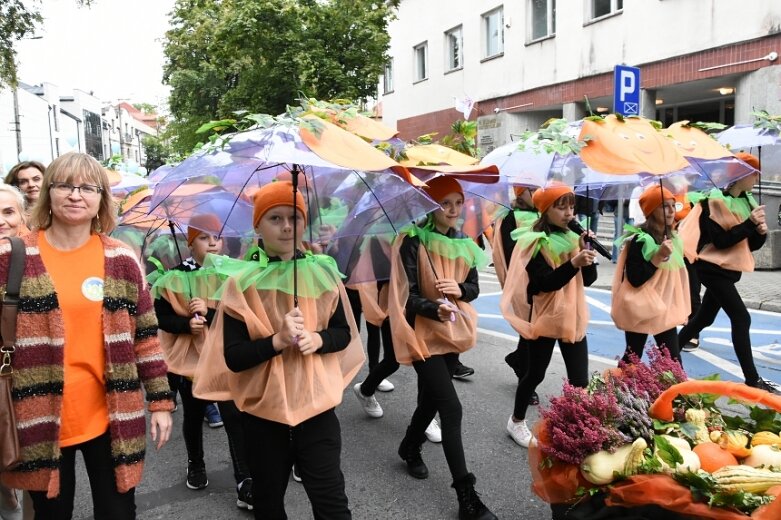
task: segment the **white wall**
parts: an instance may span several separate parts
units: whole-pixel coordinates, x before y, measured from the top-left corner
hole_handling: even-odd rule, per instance
[[[609,71],[617,64],[638,65],[741,41],[755,39],[781,30],[781,2],[768,0],[625,0],[622,13],[584,26],[586,10],[590,0],[557,0],[556,36],[527,46],[527,0],[506,1],[486,0],[403,0],[399,8],[398,19],[390,23],[391,45],[389,52],[394,61],[394,93],[383,96],[383,121],[393,127],[396,120],[453,107],[453,96],[468,95],[476,100],[488,99]],[[482,52],[481,15],[500,5],[504,7],[504,51],[504,56],[480,63]],[[445,63],[444,32],[460,24],[463,28],[464,68],[444,75]],[[413,46],[428,40],[428,80],[413,85]]]
[[[21,156],[23,160],[37,160],[45,165],[52,161],[52,144],[50,140],[49,123],[49,107],[48,103],[36,95],[21,88],[17,90],[19,109],[19,117],[22,142],[22,152]],[[14,128],[13,91],[7,88],[0,91],[0,173],[5,175],[11,167],[18,162],[16,136]]]

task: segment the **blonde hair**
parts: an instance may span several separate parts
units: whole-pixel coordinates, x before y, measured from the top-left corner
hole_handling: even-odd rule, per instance
[[[0,184],[0,192],[4,192],[9,193],[13,197],[17,204],[20,213],[24,220],[26,206],[26,202],[23,194],[19,190],[16,186],[11,185],[7,184]]]
[[[71,183],[75,180],[85,181],[101,188],[99,209],[96,217],[92,219],[91,229],[92,233],[102,233],[109,234],[116,226],[116,212],[106,171],[97,160],[87,154],[72,152],[56,158],[45,170],[39,198],[33,209],[31,217],[31,226],[46,229],[52,225],[50,186],[54,182],[64,182]]]

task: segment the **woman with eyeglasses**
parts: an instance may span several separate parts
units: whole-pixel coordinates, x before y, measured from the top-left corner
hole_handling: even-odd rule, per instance
[[[136,255],[126,245],[106,235],[115,227],[113,203],[105,170],[96,160],[86,154],[68,153],[54,160],[44,172],[40,198],[32,213],[32,232],[24,237],[26,255],[17,320],[17,345],[13,357],[13,395],[22,459],[19,465],[0,476],[4,485],[30,491],[36,519],[71,518],[74,504],[76,451],[81,451],[89,478],[95,519],[135,519],[134,491],[141,478],[145,453],[146,421],[144,396],[151,414],[151,435],[158,449],[169,440],[172,424],[170,412],[173,408],[165,367],[157,336],[157,324],[152,303]],[[11,245],[0,244],[0,292],[7,284]]]

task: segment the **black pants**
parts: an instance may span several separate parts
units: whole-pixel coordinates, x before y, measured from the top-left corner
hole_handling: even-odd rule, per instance
[[[203,429],[205,408],[211,402],[195,398],[192,393],[192,382],[186,378],[180,377],[179,388],[183,411],[183,434],[189,462],[203,463],[204,458],[203,443]],[[228,445],[233,466],[234,478],[237,484],[250,476],[247,461],[246,445],[244,431],[241,425],[240,412],[232,401],[222,401],[218,403],[220,413],[228,440]]]
[[[366,321],[367,331],[367,345],[366,343],[368,366],[371,371],[379,362],[379,356],[381,336],[380,327]],[[359,293],[357,290],[346,288],[348,298],[359,332],[361,327],[362,304],[361,303]]]
[[[678,334],[676,326],[672,328],[654,335],[654,339],[658,348],[666,348],[671,357],[681,363],[678,339]],[[629,363],[629,353],[634,353],[639,360],[642,356],[647,338],[649,334],[635,332],[625,331],[625,339],[627,346],[622,361]]]
[[[111,435],[107,432],[100,436],[81,444],[61,449],[60,476],[60,495],[53,499],[47,499],[46,492],[30,491],[36,520],[70,520],[73,514],[75,487],[75,459],[76,451],[82,452],[90,484],[93,503],[93,515],[96,520],[130,520],[135,518],[136,511],[135,500],[135,488],[123,494],[117,491],[111,452]]]
[[[256,519],[271,520],[287,520],[284,505],[284,499],[293,463],[295,465],[311,504],[315,520],[334,520],[351,519],[345,488],[344,477],[340,468],[341,446],[341,428],[333,408],[293,427],[241,412],[242,423],[246,437],[254,441],[248,445],[249,464],[253,481],[254,515]]]
[[[417,406],[406,432],[405,443],[409,446],[421,446],[426,439],[424,432],[439,411],[443,449],[453,480],[458,480],[468,475],[463,448],[461,427],[462,419],[462,407],[452,381],[452,375],[458,362],[457,355],[433,355],[425,361],[412,362],[418,377],[418,393]]]
[[[690,320],[692,319],[699,309],[701,305],[701,299],[700,294],[702,285],[695,265],[688,262],[688,260],[684,259],[685,264],[689,281],[689,287],[691,307],[691,312],[688,318]],[[695,338],[699,338],[696,334]]]
[[[525,378],[520,379],[516,392],[513,416],[520,420],[525,419],[530,398],[537,387],[543,381],[552,357],[553,349],[557,340],[564,360],[568,379],[571,384],[578,387],[585,387],[588,383],[588,350],[586,338],[574,343],[567,343],[553,338],[541,337],[534,340],[529,340],[529,363]]]
[[[370,372],[367,377],[361,385],[361,393],[366,396],[370,396],[374,394],[379,384],[385,379],[394,373],[399,369],[399,364],[396,359],[393,344],[392,334],[389,319],[386,319],[383,323],[381,329],[382,334],[383,358],[381,362],[374,367],[370,367]]]
[[[696,314],[681,330],[678,337],[678,345],[684,345],[691,339],[699,336],[702,330],[713,323],[720,309],[724,309],[731,323],[731,337],[735,352],[747,383],[753,384],[760,378],[755,366],[751,349],[750,331],[751,317],[736,288],[734,282],[718,276],[700,274],[701,282],[706,288],[700,308]]]

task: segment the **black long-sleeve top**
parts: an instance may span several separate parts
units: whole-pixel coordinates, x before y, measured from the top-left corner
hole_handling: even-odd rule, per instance
[[[627,257],[625,267],[625,275],[630,284],[636,288],[641,286],[649,280],[656,272],[658,268],[651,262],[645,259],[642,252],[643,244],[634,237],[628,244]]]
[[[529,283],[527,287],[527,297],[529,302],[532,302],[532,297],[542,292],[553,292],[561,289],[569,283],[574,276],[578,273],[579,269],[573,266],[571,261],[567,261],[555,269],[550,266],[541,254],[538,254],[530,260],[526,267],[529,278]],[[597,280],[597,269],[595,264],[581,268],[585,287],[591,285]]]
[[[700,227],[700,239],[698,243],[697,252],[701,251],[707,244],[711,244],[718,249],[727,249],[739,243],[743,240],[747,240],[750,251],[758,250],[763,246],[766,240],[766,236],[759,233],[756,225],[749,218],[740,224],[726,230],[710,218],[710,211],[708,199],[702,201],[702,212],[699,223]],[[741,276],[740,272],[722,268],[704,260],[698,260],[696,263],[698,271],[712,275],[724,277],[738,282]]]
[[[159,328],[164,331],[173,334],[191,334],[189,322],[192,316],[182,316],[176,313],[170,302],[164,298],[156,298],[154,302],[154,308],[158,321]],[[202,267],[189,259],[172,269],[182,271],[196,271]],[[212,323],[216,311],[211,308],[207,308],[206,323]]]
[[[252,368],[269,360],[279,354],[273,347],[273,335],[252,340],[245,322],[225,313],[223,327],[224,353],[226,364],[231,371],[238,372]],[[346,348],[351,340],[351,331],[345,315],[342,301],[339,298],[337,306],[325,329],[316,333],[322,338],[322,346],[316,353],[321,355],[340,351]],[[269,262],[281,261],[279,257],[270,257]]]
[[[417,315],[433,320],[440,321],[438,313],[439,303],[422,296],[419,284],[418,273],[418,255],[420,243],[419,237],[405,236],[400,247],[400,254],[409,286],[409,294],[405,308],[407,320],[414,327],[414,320]],[[470,302],[479,296],[479,286],[477,269],[473,267],[468,272],[465,281],[458,284],[462,294],[459,299],[466,302]],[[463,234],[451,228],[445,236],[452,238],[465,238]]]
[[[505,268],[508,267],[515,247],[516,241],[512,239],[511,234],[517,227],[517,224],[514,211],[511,211],[501,222],[500,230],[502,241],[502,247],[506,263]],[[521,209],[518,211],[525,211],[537,214],[535,209]]]

